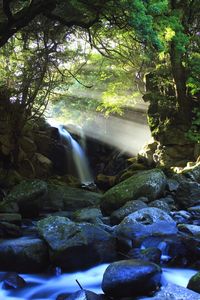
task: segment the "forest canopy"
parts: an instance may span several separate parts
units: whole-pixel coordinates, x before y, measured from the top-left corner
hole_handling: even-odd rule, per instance
[[[140,93],[146,101],[150,103],[148,115],[149,124],[154,137],[159,139],[159,135],[168,128],[179,126],[193,142],[199,142],[199,133],[200,57],[199,49],[200,39],[199,5],[197,0],[172,1],[168,0],[119,0],[115,1],[107,0],[102,1],[78,0],[65,1],[37,0],[10,0],[1,2],[0,9],[0,32],[1,78],[0,82],[3,96],[23,115],[23,122],[17,127],[23,127],[27,120],[41,116],[46,109],[48,101],[56,101],[65,99],[68,106],[90,107],[92,111],[97,109],[107,114],[112,113],[121,113],[123,106],[134,102]],[[82,93],[80,98],[77,92]]]

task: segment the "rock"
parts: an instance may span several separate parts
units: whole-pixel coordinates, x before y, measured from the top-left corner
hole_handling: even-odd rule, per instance
[[[139,259],[143,261],[147,261],[152,262],[158,264],[160,264],[161,255],[162,253],[160,249],[158,248],[152,247],[150,247],[146,249],[135,248],[131,249],[127,254],[127,256],[133,259]]]
[[[200,293],[200,272],[198,272],[193,276],[191,277],[187,286],[187,288],[194,291],[195,292]],[[199,297],[200,299],[200,296]]]
[[[17,224],[21,224],[21,222],[22,218],[20,214],[16,213],[0,213],[0,222],[7,222]]]
[[[187,209],[187,208],[192,206],[199,205],[200,203],[200,184],[196,183],[198,182],[193,182],[192,181],[188,182],[181,182],[178,189],[177,188],[176,197],[176,201],[180,208]]]
[[[44,178],[50,176],[52,173],[53,166],[52,161],[45,156],[40,153],[35,153],[34,156],[33,160],[33,164],[35,169],[36,176],[40,178]]]
[[[144,146],[142,150],[139,151],[138,156],[138,161],[141,162],[142,162],[149,167],[155,166],[155,163],[154,154],[158,146],[158,142],[154,141],[150,143],[149,143]]]
[[[124,205],[118,209],[113,212],[110,217],[111,223],[111,224],[115,225],[120,223],[125,217],[134,212],[140,209],[148,207],[143,201],[139,200],[131,200],[133,201],[129,201]]]
[[[149,203],[150,208],[151,207],[155,207],[160,209],[166,212],[166,213],[170,213],[170,209],[169,206],[165,201],[161,200],[155,200]]]
[[[106,190],[114,186],[116,181],[116,177],[114,174],[113,176],[109,175],[101,174],[102,173],[98,174],[96,178],[96,182],[99,188]]]
[[[127,216],[115,229],[116,234],[118,237],[122,237],[127,238],[132,240],[137,239],[143,239],[148,236],[162,236],[173,235],[177,233],[176,223],[173,220],[166,212],[157,208],[145,208],[137,211]]]
[[[22,288],[26,286],[26,281],[20,276],[16,273],[14,272],[10,272],[12,273],[7,273],[4,278],[3,281],[3,287],[6,289],[15,289]]]
[[[125,180],[112,188],[105,193],[102,198],[101,205],[101,209],[104,215],[108,215],[125,204],[127,202],[130,200],[137,199],[143,196],[147,197],[151,200],[155,199],[162,195],[163,192],[166,185],[166,178],[164,174],[161,170],[157,169],[153,169],[146,171],[140,172]]]
[[[195,182],[200,183],[200,162],[199,162],[192,167],[188,169],[187,168],[184,170],[183,170],[182,174],[188,178],[193,181],[197,181]]]
[[[171,212],[171,214],[173,218],[176,221],[174,222],[181,223],[187,223],[191,221],[192,217],[192,216],[189,212],[182,210],[179,211]]]
[[[35,180],[25,180],[20,183],[21,184],[16,185],[4,199],[7,202],[13,203],[13,202],[18,204],[19,206],[20,213],[25,217],[33,217],[38,215],[39,211],[43,206],[43,203],[44,199],[47,194],[47,185],[45,181],[35,179]]]
[[[123,260],[121,261],[115,262],[109,265],[104,274],[102,284],[102,289],[107,296],[119,298],[120,297],[131,297],[144,295],[148,295],[152,294],[155,290],[159,288],[161,284],[161,269],[158,265],[148,262],[144,262],[141,260]]]
[[[58,300],[105,300],[105,297],[103,295],[99,295],[95,293],[88,290],[80,289],[82,290],[80,290],[69,295],[60,295],[55,299]]]
[[[179,224],[178,227],[179,230],[183,232],[185,232],[192,235],[196,237],[199,237],[200,239],[200,226],[188,224]]]
[[[76,222],[82,222],[97,223],[102,223],[102,220],[103,216],[100,209],[96,208],[84,208],[79,210],[78,210],[73,213],[72,215],[72,219]]]
[[[15,213],[18,213],[19,211],[19,207],[17,203],[8,201],[6,200],[4,200],[0,202],[0,212],[3,213],[7,213],[5,214],[10,213],[8,214],[13,213],[11,214]]]
[[[58,210],[75,211],[82,208],[89,207],[98,206],[100,202],[101,195],[100,194],[84,190],[77,188],[73,188],[66,185],[62,185],[54,184],[50,183],[49,185],[48,183],[48,196],[45,202],[44,207],[46,210],[50,210],[54,211]]]
[[[39,238],[35,238],[21,237],[22,238],[5,240],[0,240],[0,262],[1,270],[7,271],[11,271],[15,270],[16,272],[25,273],[31,273],[40,272],[44,270],[47,266],[49,262],[48,259],[48,252],[46,244],[41,240]]]
[[[187,260],[189,265],[193,264],[194,266],[197,262],[197,265],[199,260],[200,254],[200,238],[196,236],[191,235],[191,234],[180,232],[180,237],[183,245],[187,252],[185,256]]]
[[[115,247],[115,240],[110,234],[101,228],[95,225],[87,223],[80,224],[76,224],[63,217],[50,217],[39,221],[37,225],[40,236],[46,241],[49,247],[50,258],[53,265],[59,266],[63,269],[68,271],[86,268],[98,263],[112,261],[116,258]]]
[[[28,157],[32,157],[35,152],[36,152],[37,148],[33,140],[28,137],[23,136],[20,140],[19,143],[20,141],[20,145],[23,150],[27,155],[28,153]]]
[[[179,186],[179,182],[175,179],[171,178],[167,178],[167,187],[166,187],[169,192],[176,192]]]
[[[21,228],[19,226],[12,224],[11,224],[7,222],[2,222],[1,220],[0,225],[0,238],[13,238],[20,237],[22,235]]]
[[[196,293],[186,288],[170,283],[166,284],[168,285],[162,287],[161,290],[158,291],[155,296],[150,298],[150,300],[199,300],[199,294]],[[149,300],[149,298],[143,298],[143,300]]]
[[[198,206],[193,206],[188,208],[188,211],[194,215],[200,215],[200,205],[196,205]]]
[[[151,249],[151,248],[160,250],[162,254],[161,259],[162,261],[170,263],[170,266],[185,266],[187,262],[186,258],[187,254],[187,250],[180,238],[176,235],[172,236],[149,236],[144,239],[141,245],[141,248],[145,250]]]

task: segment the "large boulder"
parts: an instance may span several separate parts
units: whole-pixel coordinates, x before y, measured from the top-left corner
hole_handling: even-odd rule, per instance
[[[20,212],[24,217],[28,217],[37,216],[37,215],[39,211],[43,206],[44,200],[47,194],[47,185],[45,181],[34,179],[36,180],[25,180],[11,189],[10,193],[4,198],[4,201],[10,203],[17,203],[19,207]]]
[[[102,211],[105,215],[109,215],[115,210],[122,206],[128,201],[132,200],[137,199],[144,196],[149,198],[149,200],[154,200],[162,195],[167,182],[166,177],[162,171],[158,169],[153,169],[146,171],[140,172],[125,180],[120,183],[109,190],[103,195],[101,203],[101,207]]]
[[[60,210],[75,211],[75,210],[91,206],[97,206],[100,202],[101,195],[97,193],[88,191],[78,188],[73,188],[66,185],[67,184],[60,185],[52,183],[48,183],[48,195],[44,206],[46,210],[50,210],[55,211]]]
[[[157,265],[153,263],[147,262],[140,260],[123,260],[121,261],[115,262],[109,265],[105,272],[103,276],[102,287],[103,290],[106,295],[115,298],[133,297],[135,296],[148,295],[155,291],[161,284],[161,268]]]
[[[116,235],[120,237],[126,238],[131,240],[138,239],[138,240],[143,239],[149,236],[164,236],[173,235],[177,233],[176,224],[169,214],[160,209],[152,207],[141,209],[127,216],[115,229]]]
[[[147,204],[142,201],[138,199],[139,200],[135,200],[129,201],[124,205],[118,209],[113,212],[110,217],[111,223],[111,224],[115,225],[120,223],[125,217],[134,212],[140,209],[142,209],[148,207]]]
[[[112,261],[116,258],[115,247],[115,240],[110,234],[101,228],[95,225],[87,223],[77,224],[64,217],[49,217],[42,220],[37,223],[39,234],[47,243],[49,247],[50,259],[55,266],[59,266],[63,269],[68,271],[86,268],[98,263]]]
[[[22,272],[27,273],[41,272],[47,267],[49,262],[48,259],[48,252],[46,244],[41,239],[30,237],[32,238],[24,237],[20,237],[22,238],[4,240],[0,240],[0,264],[1,270],[10,271]]]
[[[200,203],[200,184],[199,184],[196,182],[188,181],[190,182],[184,181],[186,182],[181,182],[177,190],[176,195],[176,201],[180,208],[187,209],[187,208],[192,206],[199,205]]]

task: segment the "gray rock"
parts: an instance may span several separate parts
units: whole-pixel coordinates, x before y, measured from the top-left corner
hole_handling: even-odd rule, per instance
[[[187,286],[187,288],[194,291],[195,292],[200,293],[200,272],[198,272],[193,276],[191,277]],[[200,300],[200,295],[199,298]]]
[[[112,297],[131,297],[150,294],[158,288],[162,284],[160,283],[161,277],[161,268],[157,265],[149,262],[145,262],[141,260],[124,260],[116,262],[109,265],[106,270],[103,276],[102,287],[103,290],[106,295]]]
[[[17,225],[6,222],[2,222],[1,220],[0,225],[0,238],[13,238],[20,237],[22,235],[21,228],[18,226]]]
[[[157,208],[144,208],[127,216],[115,229],[116,234],[118,237],[122,237],[127,238],[132,240],[137,239],[142,239],[150,235],[153,236],[160,236],[173,235],[177,233],[176,223],[173,220],[166,212]]]
[[[188,211],[182,210],[179,211],[171,212],[171,214],[174,220],[178,223],[188,223],[192,218],[192,216]]]
[[[38,230],[40,235],[47,243],[49,247],[50,258],[52,263],[57,266],[58,266],[67,271],[85,268],[93,265],[96,263],[112,261],[116,258],[115,245],[115,241],[111,234],[96,225],[87,223],[77,224],[70,221],[63,217],[49,217],[38,222]]]
[[[78,210],[73,213],[72,215],[72,219],[77,222],[84,222],[95,223],[102,223],[102,220],[103,216],[100,209],[96,208],[84,208],[79,210]]]
[[[77,188],[73,188],[66,185],[65,185],[48,184],[48,196],[44,204],[44,208],[48,210],[52,210],[54,211],[58,210],[75,211],[82,208],[89,207],[98,206],[100,202],[101,196],[101,194],[96,193]]]
[[[180,208],[187,209],[187,208],[192,206],[199,205],[200,203],[200,184],[196,183],[198,182],[193,182],[192,181],[188,182],[184,182],[180,183],[179,187],[176,193],[176,201]]]
[[[183,171],[184,176],[186,176],[186,177],[191,179],[192,180],[197,182],[200,183],[200,163],[197,163],[196,165],[189,170],[187,170]]]
[[[14,272],[10,272],[6,274],[3,281],[3,287],[7,289],[15,289],[22,288],[26,286],[26,283],[24,279],[16,273]]]
[[[25,273],[40,272],[44,270],[47,266],[49,262],[48,259],[48,252],[46,244],[39,238],[35,238],[21,237],[22,238],[5,240],[0,240],[0,262],[1,270],[13,271],[14,269],[16,272]]]
[[[21,224],[22,218],[20,214],[16,213],[0,213],[0,222],[6,222],[18,224]]]
[[[139,200],[131,200],[133,201],[128,201],[125,205],[118,209],[113,212],[110,217],[111,223],[111,224],[115,225],[120,223],[125,217],[134,212],[140,209],[142,209],[148,207],[147,204]]]
[[[170,283],[168,283],[167,286],[163,286],[160,291],[158,291],[154,297],[148,298],[143,298],[143,300],[198,300],[200,299],[200,295],[186,288]]]
[[[168,204],[163,200],[156,200],[149,203],[150,208],[151,207],[155,207],[160,209],[166,212],[166,213],[170,213],[170,209]]]
[[[149,200],[154,200],[160,197],[163,192],[167,182],[166,177],[162,171],[158,169],[151,169],[153,170],[144,171],[140,172],[121,182],[109,190],[103,195],[101,203],[101,209],[104,215],[108,215],[125,204],[127,202],[130,200],[137,199],[144,196],[149,198]]]
[[[47,185],[45,181],[34,179],[36,180],[25,180],[20,183],[21,184],[16,185],[4,199],[4,201],[11,203],[17,203],[19,207],[20,212],[24,217],[28,217],[37,216],[37,215],[39,211],[43,206],[44,199],[47,194]]]
[[[196,225],[186,224],[180,224],[179,223],[178,228],[181,232],[184,232],[200,238],[200,226]]]

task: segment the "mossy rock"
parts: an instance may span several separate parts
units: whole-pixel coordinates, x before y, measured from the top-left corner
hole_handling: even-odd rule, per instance
[[[190,278],[187,288],[192,290],[198,293],[200,293],[200,272],[197,272],[195,275]]]
[[[131,200],[137,199],[140,197],[148,197],[149,200],[155,200],[161,196],[165,188],[167,182],[165,174],[159,169],[154,169],[146,171],[140,172],[121,182],[117,185],[113,187],[104,194],[101,201],[101,211],[106,215],[111,214],[115,210],[121,207],[127,202]]]

